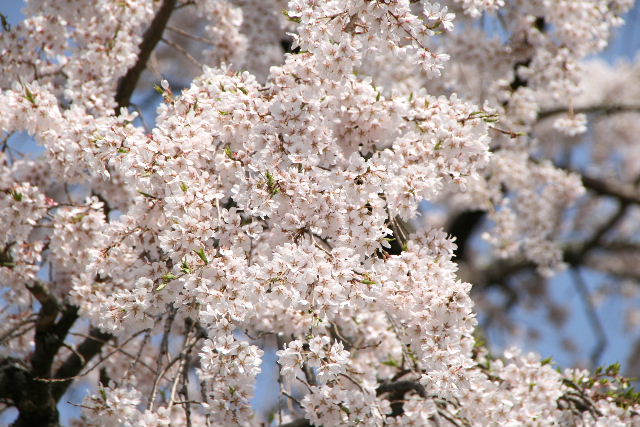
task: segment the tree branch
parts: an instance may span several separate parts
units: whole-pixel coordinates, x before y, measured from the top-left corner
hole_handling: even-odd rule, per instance
[[[143,35],[143,39],[139,47],[138,59],[135,65],[129,69],[126,75],[120,80],[115,98],[119,108],[126,107],[130,104],[130,100],[139,80],[140,76],[146,67],[147,62],[151,54],[158,43],[161,39],[165,28],[172,13],[176,6],[177,0],[163,0],[162,5],[148,28]]]
[[[143,40],[140,44],[138,58],[134,66],[130,68],[124,77],[120,80],[115,98],[119,108],[126,107],[130,104],[130,100],[150,56],[156,46],[161,39],[169,19],[176,6],[177,0],[163,0],[162,4],[143,36]],[[103,345],[112,338],[112,335],[103,332],[95,328],[91,328],[89,335],[77,348],[77,354],[71,354],[55,373],[54,378],[68,378],[75,377],[93,357],[99,353]],[[71,384],[71,380],[52,384],[52,391],[55,401],[59,400]]]
[[[278,427],[312,427],[311,421],[305,418],[301,418],[292,421],[288,423],[282,424]]]
[[[472,236],[474,232],[482,222],[486,212],[479,210],[471,210],[469,211],[464,211],[455,216],[449,223],[447,229],[448,234],[455,237],[456,249],[454,253],[455,258],[459,261],[465,260],[467,255],[467,250]]]
[[[596,337],[596,343],[591,353],[590,357],[591,367],[596,367],[607,344],[607,338],[602,324],[595,307],[592,301],[586,284],[579,270],[577,269],[572,269],[572,274],[576,288],[582,299],[586,309],[588,319]]]
[[[581,265],[588,252],[601,245],[603,237],[617,225],[624,217],[627,211],[629,205],[625,202],[621,202],[616,212],[595,231],[591,237],[591,238],[582,243],[580,247],[572,250],[568,249],[564,251],[564,261],[573,266]]]
[[[388,398],[392,411],[390,416],[395,417],[404,414],[404,396],[407,392],[414,391],[422,398],[426,398],[426,391],[422,385],[417,381],[403,380],[404,381],[389,382],[385,382],[378,386],[376,393],[379,396],[386,393],[390,393]]]
[[[410,391],[415,391],[420,397],[425,398],[426,396],[426,390],[421,384],[416,381],[404,380],[405,381],[388,382],[382,383],[376,390],[376,394],[379,396],[385,393],[401,393],[403,394]]]
[[[88,336],[77,348],[77,353],[72,353],[62,365],[58,368],[53,377],[60,379],[75,377],[84,367],[88,361],[89,361],[101,351],[102,346],[112,338],[112,335],[103,332],[96,328],[91,328]],[[52,395],[57,402],[66,391],[73,381],[69,380],[52,384]]]
[[[582,179],[583,185],[588,189],[600,195],[613,197],[618,199],[622,202],[632,204],[640,204],[640,194],[635,190],[627,186],[601,180],[596,178],[590,177],[580,172],[568,170],[566,171],[580,174]]]
[[[610,104],[608,105],[596,105],[585,107],[575,108],[572,110],[575,115],[581,113],[586,114],[604,114],[606,115],[627,112],[640,112],[640,105]],[[565,114],[571,111],[566,107],[556,108],[542,111],[538,113],[538,120],[540,121],[556,115]]]

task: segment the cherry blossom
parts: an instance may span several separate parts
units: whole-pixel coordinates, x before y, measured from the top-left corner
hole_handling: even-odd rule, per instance
[[[603,49],[632,1],[376,0],[196,0],[60,2],[29,0],[23,23],[0,33],[0,128],[4,140],[0,157],[0,240],[0,275],[5,303],[0,386],[12,375],[23,378],[31,398],[0,388],[0,398],[20,411],[15,425],[59,425],[57,403],[75,380],[86,380],[89,390],[76,404],[82,410],[74,425],[107,426],[229,425],[448,426],[634,425],[640,422],[640,404],[616,365],[592,373],[576,369],[556,370],[551,362],[517,348],[493,355],[479,337],[478,312],[486,302],[473,303],[472,287],[500,268],[532,268],[543,278],[586,261],[592,247],[567,245],[575,235],[598,227],[564,221],[574,211],[594,212],[599,202],[580,204],[589,190],[615,196],[623,207],[640,204],[633,190],[605,188],[558,161],[556,141],[568,148],[584,135],[594,135],[599,164],[616,170],[600,135],[616,134],[623,154],[637,160],[635,93],[625,94],[605,79],[589,89],[589,70],[609,67],[584,58]],[[444,207],[448,213],[481,212],[487,220],[481,235],[487,248],[485,275],[467,274],[475,265],[461,256],[462,242],[437,215],[424,210],[425,202]],[[277,402],[269,420],[254,408],[260,380],[268,374],[267,355],[275,353]],[[8,142],[13,133],[27,132],[43,150],[41,157],[21,157]],[[614,110],[631,114],[592,123],[590,105],[607,97],[622,100]],[[160,97],[150,124],[132,96],[153,84]],[[637,180],[638,162],[628,161],[619,172],[627,183]],[[484,30],[484,19],[500,24],[504,36]],[[603,270],[617,270],[605,257],[589,262]],[[618,233],[628,237],[639,231],[630,219]],[[187,73],[184,60],[196,65],[198,75],[179,83]],[[169,31],[190,40],[183,48],[166,35]],[[638,76],[637,65],[627,65],[629,78]]]

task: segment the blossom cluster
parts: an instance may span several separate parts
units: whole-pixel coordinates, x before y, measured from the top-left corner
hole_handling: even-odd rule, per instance
[[[1,132],[28,132],[45,149],[41,159],[10,159],[11,147],[0,155],[0,229],[0,281],[10,289],[2,298],[19,308],[6,316],[13,323],[32,308],[28,289],[44,277],[56,298],[77,307],[80,315],[116,341],[105,362],[112,380],[82,401],[84,425],[178,425],[187,419],[223,425],[259,424],[252,402],[270,341],[277,357],[279,423],[302,416],[315,425],[621,425],[640,423],[638,403],[622,408],[600,391],[580,384],[577,398],[567,378],[585,377],[573,371],[560,373],[534,355],[511,350],[499,358],[489,355],[473,336],[478,326],[470,293],[472,285],[461,279],[455,259],[456,242],[439,227],[411,230],[424,201],[462,209],[483,209],[495,225],[485,235],[499,257],[523,257],[549,275],[564,264],[557,221],[585,191],[578,177],[534,156],[543,143],[534,138],[538,113],[558,100],[542,94],[549,91],[579,99],[579,59],[601,49],[630,2],[601,0],[547,1],[458,0],[447,2],[396,0],[290,0],[283,15],[272,12],[284,2],[206,0],[179,4],[204,22],[203,35],[212,42],[201,75],[180,91],[165,79],[156,86],[162,97],[150,129],[136,123],[139,115],[115,106],[119,83],[137,59],[139,43],[161,2],[99,0],[84,8],[44,0],[28,4],[32,17],[0,38]],[[506,46],[484,35],[474,39],[477,55],[469,51],[471,22],[500,13],[511,39]],[[554,123],[569,139],[586,130],[585,117],[570,110],[567,117]],[[293,54],[281,51],[279,32],[293,39]],[[12,354],[28,354],[30,343],[10,348]],[[474,68],[487,80],[461,77]],[[396,61],[398,81],[386,78]],[[465,23],[458,32],[452,23],[457,16]]]

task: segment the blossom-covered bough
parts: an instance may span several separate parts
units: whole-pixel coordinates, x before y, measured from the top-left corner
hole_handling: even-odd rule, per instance
[[[627,426],[640,424],[638,399],[615,365],[593,372],[555,369],[550,362],[514,349],[494,356],[473,336],[477,326],[469,282],[516,296],[521,291],[511,278],[527,272],[540,279],[569,266],[579,282],[582,265],[634,280],[640,273],[619,259],[637,254],[638,191],[637,96],[603,78],[585,77],[583,58],[602,49],[632,0],[454,0],[437,2],[410,0],[95,0],[28,0],[25,21],[0,33],[0,126],[3,136],[0,166],[0,279],[3,289],[0,379],[0,402],[19,411],[14,426],[59,426],[58,404],[72,385],[89,382],[90,394],[72,403],[82,408],[75,425],[116,426],[220,425],[429,426]],[[163,96],[149,129],[130,100],[150,79],[143,70],[183,77],[189,64],[200,62],[198,76],[182,90],[159,76],[156,89]],[[265,351],[277,350],[277,403],[268,420],[252,404]],[[587,114],[598,118],[590,134],[600,174],[580,174],[566,155],[587,130]],[[470,256],[469,235],[483,223],[495,257],[488,262]],[[45,149],[38,159],[21,155],[9,138],[26,131]],[[451,217],[416,223],[423,200],[440,205]],[[584,220],[614,203],[614,213],[601,224]],[[618,155],[606,152],[606,135],[616,134]],[[593,62],[590,66],[604,76],[607,66]],[[191,45],[204,42],[209,46],[203,53]],[[627,65],[629,80],[640,72]]]

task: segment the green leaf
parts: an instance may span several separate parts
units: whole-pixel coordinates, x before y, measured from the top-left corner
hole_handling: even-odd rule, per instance
[[[279,187],[278,182],[270,172],[271,171],[266,171],[265,175],[267,182],[267,187],[272,197],[280,192],[280,188]]]
[[[292,22],[301,23],[301,19],[298,17],[293,17],[289,15],[289,11],[283,9],[282,11],[283,15],[287,17],[288,20]]]
[[[165,282],[161,283],[161,284],[157,286],[156,291],[161,291],[167,286],[168,282]]]
[[[162,278],[163,281],[168,282],[170,281],[178,278],[179,277],[170,272],[168,273],[166,273]]]
[[[232,160],[236,160],[234,156],[234,154],[229,145],[227,145],[224,150],[226,155],[226,156]]]
[[[203,262],[206,265],[208,265],[209,261],[208,261],[207,257],[203,248],[202,248],[198,250],[193,250],[199,257]]]
[[[184,273],[187,274],[191,274],[192,272],[192,270],[189,264],[186,260],[183,260],[181,264],[180,270]]]
[[[390,360],[383,361],[382,364],[388,366],[399,368],[401,367],[400,363],[397,361],[393,359],[388,359]]]
[[[553,357],[548,357],[542,360],[541,361],[541,365],[546,365],[553,364],[554,362],[552,358]]]
[[[37,106],[36,101],[35,95],[31,92],[27,86],[24,86],[25,92],[25,99],[27,99],[34,107]]]
[[[186,193],[188,189],[188,187],[186,183],[182,182],[180,182],[180,187],[182,191]]]
[[[157,197],[147,193],[140,190],[137,190],[138,193],[145,197],[153,199],[160,199]]]
[[[621,367],[620,363],[618,362],[615,363],[607,367],[606,371],[607,375],[612,376],[616,376],[619,374]]]
[[[3,30],[7,32],[11,30],[11,26],[10,25],[8,22],[6,15],[0,13],[0,19]]]
[[[11,191],[11,194],[14,200],[18,202],[21,202],[23,199],[23,194],[19,192],[14,190],[15,191]]]
[[[71,221],[74,224],[81,222],[83,218],[87,216],[89,214],[85,213],[80,213],[72,218]]]

